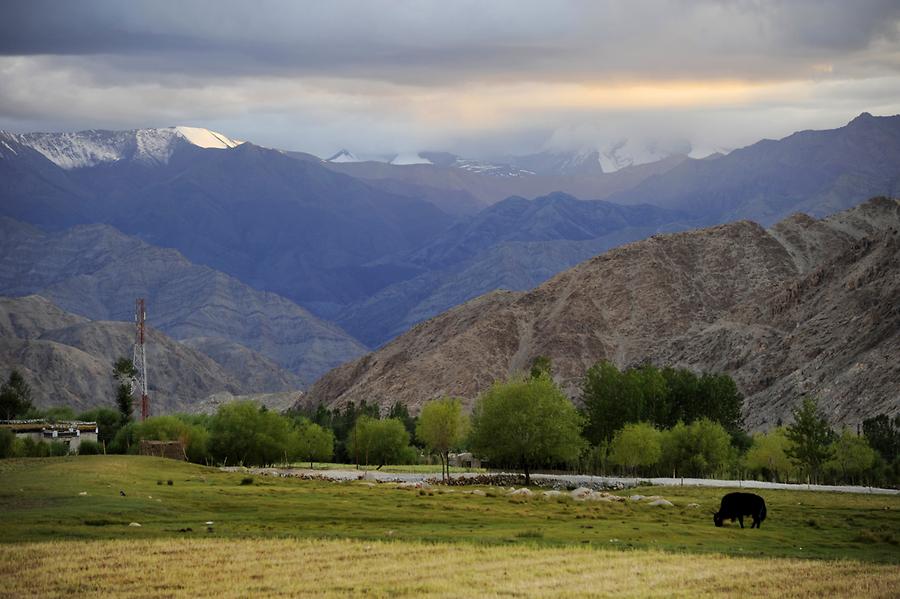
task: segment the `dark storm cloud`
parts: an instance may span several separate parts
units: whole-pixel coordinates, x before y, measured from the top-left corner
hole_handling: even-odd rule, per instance
[[[327,75],[440,84],[448,79],[515,78],[545,78],[666,75],[680,77],[727,76],[779,78],[808,67],[809,58],[826,61],[865,50],[878,39],[896,40],[900,3],[888,0],[858,2],[809,0],[786,2],[481,2],[327,2],[154,2],[25,0],[4,3],[0,23],[0,52],[10,55],[120,55],[120,62],[109,61],[107,67],[122,67],[122,59],[141,57],[131,66],[146,71],[177,71],[201,76],[231,74]]]
[[[361,152],[414,151],[425,147],[479,153],[513,153],[539,149],[542,143],[565,147],[610,143],[631,136],[690,139],[695,148],[734,147],[763,135],[778,136],[800,128],[837,126],[865,109],[880,114],[900,111],[900,2],[889,0],[582,1],[470,0],[320,1],[0,0],[0,128],[18,130],[140,127],[179,124],[203,125],[267,145],[327,153],[346,145]]]

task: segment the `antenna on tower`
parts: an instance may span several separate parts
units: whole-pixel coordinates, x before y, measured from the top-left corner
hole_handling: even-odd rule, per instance
[[[144,298],[138,298],[136,301],[135,313],[136,333],[133,354],[133,364],[135,369],[135,373],[133,389],[140,393],[141,399],[140,405],[142,421],[149,417],[150,410],[147,381],[147,370],[145,348],[145,321],[146,317],[145,302]]]

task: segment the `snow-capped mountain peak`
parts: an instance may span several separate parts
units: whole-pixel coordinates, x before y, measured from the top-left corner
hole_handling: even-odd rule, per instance
[[[16,141],[37,151],[62,168],[71,169],[94,166],[104,163],[125,160],[154,164],[166,164],[179,143],[187,143],[196,147],[223,149],[234,148],[243,142],[204,128],[178,126],[174,127],[118,131],[92,130],[56,133],[28,133],[15,135]]]
[[[339,163],[360,162],[360,159],[353,153],[346,149],[341,149],[333,155],[325,160],[326,162]]]

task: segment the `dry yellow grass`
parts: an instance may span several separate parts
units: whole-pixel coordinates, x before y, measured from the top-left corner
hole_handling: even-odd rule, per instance
[[[743,558],[708,555],[686,555],[647,551],[628,552],[579,548],[551,548],[331,540],[157,540],[73,541],[0,545],[0,596],[62,597],[71,595],[160,597],[335,596],[355,595],[464,597],[529,596],[705,597],[710,596],[757,597],[891,597],[900,589],[900,567],[845,561]]]

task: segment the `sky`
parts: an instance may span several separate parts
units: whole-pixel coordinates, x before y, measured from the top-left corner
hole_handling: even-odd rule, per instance
[[[537,152],[600,149],[628,140],[637,147],[690,148],[695,157],[746,145],[764,137],[779,138],[798,130],[840,127],[864,110],[882,116],[900,113],[900,4],[897,0],[547,1],[512,0],[444,1],[412,0],[378,1],[80,0],[4,0],[0,5],[0,129],[15,131],[143,128],[176,125],[203,126],[262,145],[327,156],[343,147],[363,156],[439,149],[481,158]]]

